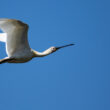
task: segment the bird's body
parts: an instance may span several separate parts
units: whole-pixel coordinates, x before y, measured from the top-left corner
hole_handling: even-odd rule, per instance
[[[7,62],[10,63],[23,63],[28,61],[35,57],[42,57],[47,55],[53,52],[54,52],[60,48],[72,45],[74,44],[65,45],[67,46],[57,47],[52,47],[41,53],[42,52],[38,52],[30,48],[28,41],[28,36],[27,38],[28,30],[28,25],[18,20],[12,19],[0,19],[0,29],[5,33],[1,33],[0,36],[0,40],[1,42],[5,42],[6,44],[6,52],[8,56],[9,57],[3,58],[5,59],[0,60],[0,64],[3,63]]]

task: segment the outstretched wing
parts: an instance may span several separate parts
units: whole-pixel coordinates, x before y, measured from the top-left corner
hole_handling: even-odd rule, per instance
[[[6,51],[9,57],[15,55],[13,54],[23,53],[24,49],[25,51],[28,50],[26,51],[30,50],[30,49],[27,36],[28,29],[28,25],[18,20],[10,19],[0,19],[0,27],[3,32],[7,34],[7,37],[2,40],[3,36],[2,38],[0,38],[2,41],[6,41]]]

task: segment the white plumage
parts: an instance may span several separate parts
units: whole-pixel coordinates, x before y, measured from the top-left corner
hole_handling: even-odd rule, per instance
[[[47,55],[53,52],[54,52],[59,49],[64,47],[73,45],[74,44],[65,45],[67,46],[56,47],[52,47],[41,53],[42,52],[38,52],[30,48],[28,41],[27,35],[28,31],[28,25],[18,20],[12,19],[0,19],[0,29],[5,33],[0,33],[0,40],[1,42],[5,42],[6,44],[6,52],[8,56],[9,57],[3,58],[5,59],[0,60],[0,64],[3,63],[7,62],[10,63],[21,63],[26,62],[30,60],[34,57],[42,57]]]

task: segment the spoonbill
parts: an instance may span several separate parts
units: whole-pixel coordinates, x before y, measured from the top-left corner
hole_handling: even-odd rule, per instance
[[[74,45],[75,44],[70,44],[58,47],[51,47],[48,49],[42,52],[39,52],[34,50],[30,48],[28,41],[28,36],[27,38],[28,30],[28,25],[24,23],[21,21],[13,19],[0,19],[0,29],[5,33],[0,33],[0,40],[1,42],[5,42],[6,44],[6,49],[7,57],[4,58],[0,60],[0,64],[5,63],[22,63],[30,61],[32,58],[37,57],[41,57],[46,56],[60,49],[65,47]]]

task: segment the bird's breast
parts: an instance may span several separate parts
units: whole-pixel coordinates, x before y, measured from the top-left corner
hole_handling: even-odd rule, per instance
[[[8,63],[23,63],[28,61],[32,59],[33,57],[33,55],[31,51],[16,51],[18,52],[13,52],[15,53],[8,57],[15,58],[13,60]]]

